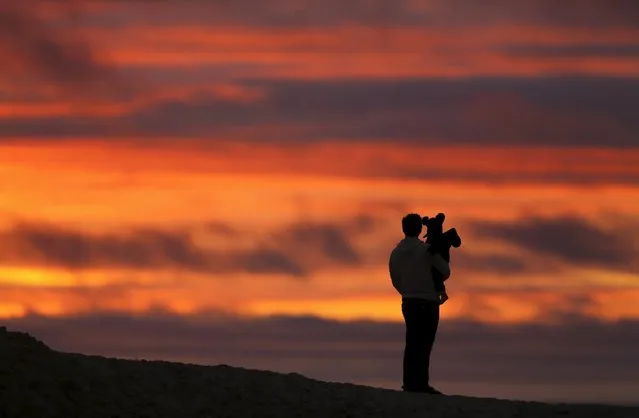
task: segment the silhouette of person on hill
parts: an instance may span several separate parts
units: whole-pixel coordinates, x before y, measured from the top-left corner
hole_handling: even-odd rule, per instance
[[[420,214],[412,213],[402,218],[402,229],[405,236],[390,253],[389,268],[392,285],[402,297],[402,311],[406,327],[403,363],[403,391],[436,394],[442,393],[431,386],[429,380],[430,356],[435,339],[439,322],[441,298],[436,288],[432,270],[436,270],[444,281],[450,276],[450,266],[438,251],[437,245],[432,245],[419,239],[423,226]]]

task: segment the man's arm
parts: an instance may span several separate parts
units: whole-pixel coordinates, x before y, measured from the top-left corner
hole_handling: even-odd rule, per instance
[[[397,273],[394,268],[393,258],[391,255],[389,262],[389,271],[393,287],[401,294],[400,283],[400,279],[397,275]]]

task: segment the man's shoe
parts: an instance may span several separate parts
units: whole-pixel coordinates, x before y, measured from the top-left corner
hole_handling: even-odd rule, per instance
[[[403,392],[416,393],[422,393],[426,391],[424,389],[412,388],[407,388],[405,387],[401,389]]]
[[[428,386],[427,390],[426,388],[426,393],[437,395],[443,395],[443,393],[431,386]]]
[[[422,393],[438,395],[442,395],[444,394],[431,386],[428,386],[424,388],[409,388],[403,387],[403,391],[405,392],[418,393]]]

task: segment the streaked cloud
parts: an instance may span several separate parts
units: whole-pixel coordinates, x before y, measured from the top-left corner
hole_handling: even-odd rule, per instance
[[[579,27],[625,26],[634,27],[639,23],[639,10],[633,0],[589,0],[577,3],[557,2],[550,0],[526,0],[515,3],[505,0],[489,0],[481,7],[471,0],[431,0],[420,2],[408,0],[395,1],[389,0],[354,0],[347,4],[337,1],[306,0],[299,2],[288,0],[274,0],[267,5],[256,0],[223,1],[212,3],[205,1],[194,1],[186,3],[168,0],[160,2],[115,2],[107,3],[112,14],[106,14],[101,24],[115,26],[122,23],[116,17],[124,8],[147,24],[165,24],[177,21],[191,24],[206,23],[216,25],[226,24],[277,27],[306,25],[331,26],[343,24],[354,24],[378,26],[397,24],[421,26],[492,25],[505,22],[519,24],[565,25]]]
[[[496,274],[506,274],[510,275],[527,273],[535,269],[526,263],[526,259],[520,256],[499,254],[476,254],[472,252],[462,251],[458,254],[452,254],[452,263],[457,271],[460,269],[470,272],[490,272]]]
[[[248,271],[256,273],[282,273],[296,276],[304,274],[302,268],[284,254],[274,249],[262,248],[224,253],[199,249],[188,233],[154,230],[143,230],[120,234],[94,235],[54,226],[44,225],[22,224],[4,232],[3,241],[8,243],[1,257],[4,265],[12,266],[61,267],[74,270],[95,269],[173,269],[206,273],[221,273],[231,271]]]
[[[634,147],[638,145],[639,129],[632,104],[639,101],[639,82],[634,79],[560,77],[529,79],[484,78],[463,80],[428,79],[384,81],[246,81],[247,87],[267,92],[253,100],[245,101],[195,94],[190,97],[161,101],[119,117],[48,117],[0,120],[0,134],[6,137],[29,136],[45,137],[119,136],[210,137],[212,133],[228,138],[242,139],[256,137],[263,141],[285,141],[308,142],[336,139],[356,141],[402,140],[424,145],[473,145]]]
[[[539,255],[560,260],[578,267],[583,266],[603,268],[638,273],[639,269],[636,257],[639,240],[639,230],[636,225],[620,225],[612,219],[601,219],[600,225],[583,218],[566,215],[559,215],[551,217],[542,217],[533,215],[510,222],[481,222],[470,226],[480,238],[495,238],[515,245]]]
[[[110,269],[152,270],[163,269],[190,271],[197,273],[220,274],[237,271],[259,274],[277,273],[294,276],[306,276],[317,269],[342,266],[361,266],[365,263],[385,265],[390,245],[380,240],[377,244],[361,247],[353,242],[373,233],[387,233],[389,223],[366,215],[333,223],[312,221],[292,223],[281,227],[261,230],[256,237],[248,237],[252,233],[218,222],[213,222],[203,230],[220,243],[212,247],[193,239],[203,227],[196,227],[192,230],[133,229],[100,234],[48,224],[20,223],[5,230],[0,237],[4,243],[0,257],[3,266],[20,267],[51,267],[75,270]],[[626,228],[618,231],[596,226],[584,218],[566,215],[554,217],[532,216],[504,222],[486,220],[465,222],[464,242],[471,241],[471,249],[454,250],[453,261],[456,267],[466,271],[520,274],[540,271],[534,265],[547,258],[546,268],[552,269],[552,262],[577,267],[584,265],[636,272],[635,255],[639,231]],[[477,252],[477,241],[493,238],[520,247],[530,254]]]
[[[126,87],[122,82],[116,68],[99,52],[94,49],[90,42],[68,26],[62,27],[51,24],[51,17],[56,14],[75,15],[83,10],[82,2],[66,1],[51,4],[38,0],[29,0],[22,2],[4,2],[0,7],[0,57],[4,61],[0,73],[1,77],[29,90],[42,90],[41,94],[51,88],[66,96],[105,95],[119,91],[123,93]],[[28,86],[35,83],[35,89]]]
[[[193,231],[168,231],[149,229],[136,229],[126,232],[99,234],[93,234],[54,225],[27,223],[18,224],[4,231],[0,237],[4,244],[0,261],[4,266],[19,267],[49,267],[75,270],[116,269],[149,270],[164,269],[213,274],[236,272],[247,272],[255,274],[283,274],[295,277],[308,276],[309,269],[324,268],[328,265],[359,265],[361,261],[357,250],[353,247],[346,232],[337,225],[304,223],[290,225],[280,230],[271,231],[254,246],[237,247],[237,243],[251,243],[252,239],[228,226],[216,222],[208,226],[208,232],[222,232],[225,244],[222,248],[204,249],[193,240]]]
[[[597,44],[593,43],[591,44],[557,45],[514,44],[509,46],[504,46],[503,50],[509,55],[515,57],[553,58],[558,58],[568,60],[575,58],[593,57],[602,58],[618,57],[621,58],[634,58],[639,57],[639,44],[629,44],[611,45],[603,43]]]

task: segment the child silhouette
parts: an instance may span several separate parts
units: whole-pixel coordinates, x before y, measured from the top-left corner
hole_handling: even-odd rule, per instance
[[[427,231],[424,237],[430,246],[429,252],[434,253],[439,253],[446,262],[450,263],[450,247],[458,248],[461,244],[461,239],[457,233],[456,229],[452,228],[445,232],[443,230],[443,224],[445,217],[445,213],[439,213],[434,217],[430,218],[426,216],[422,218],[422,224],[426,226]],[[439,271],[433,268],[433,278],[435,289],[439,295],[441,305],[449,299],[444,282],[445,280]]]

